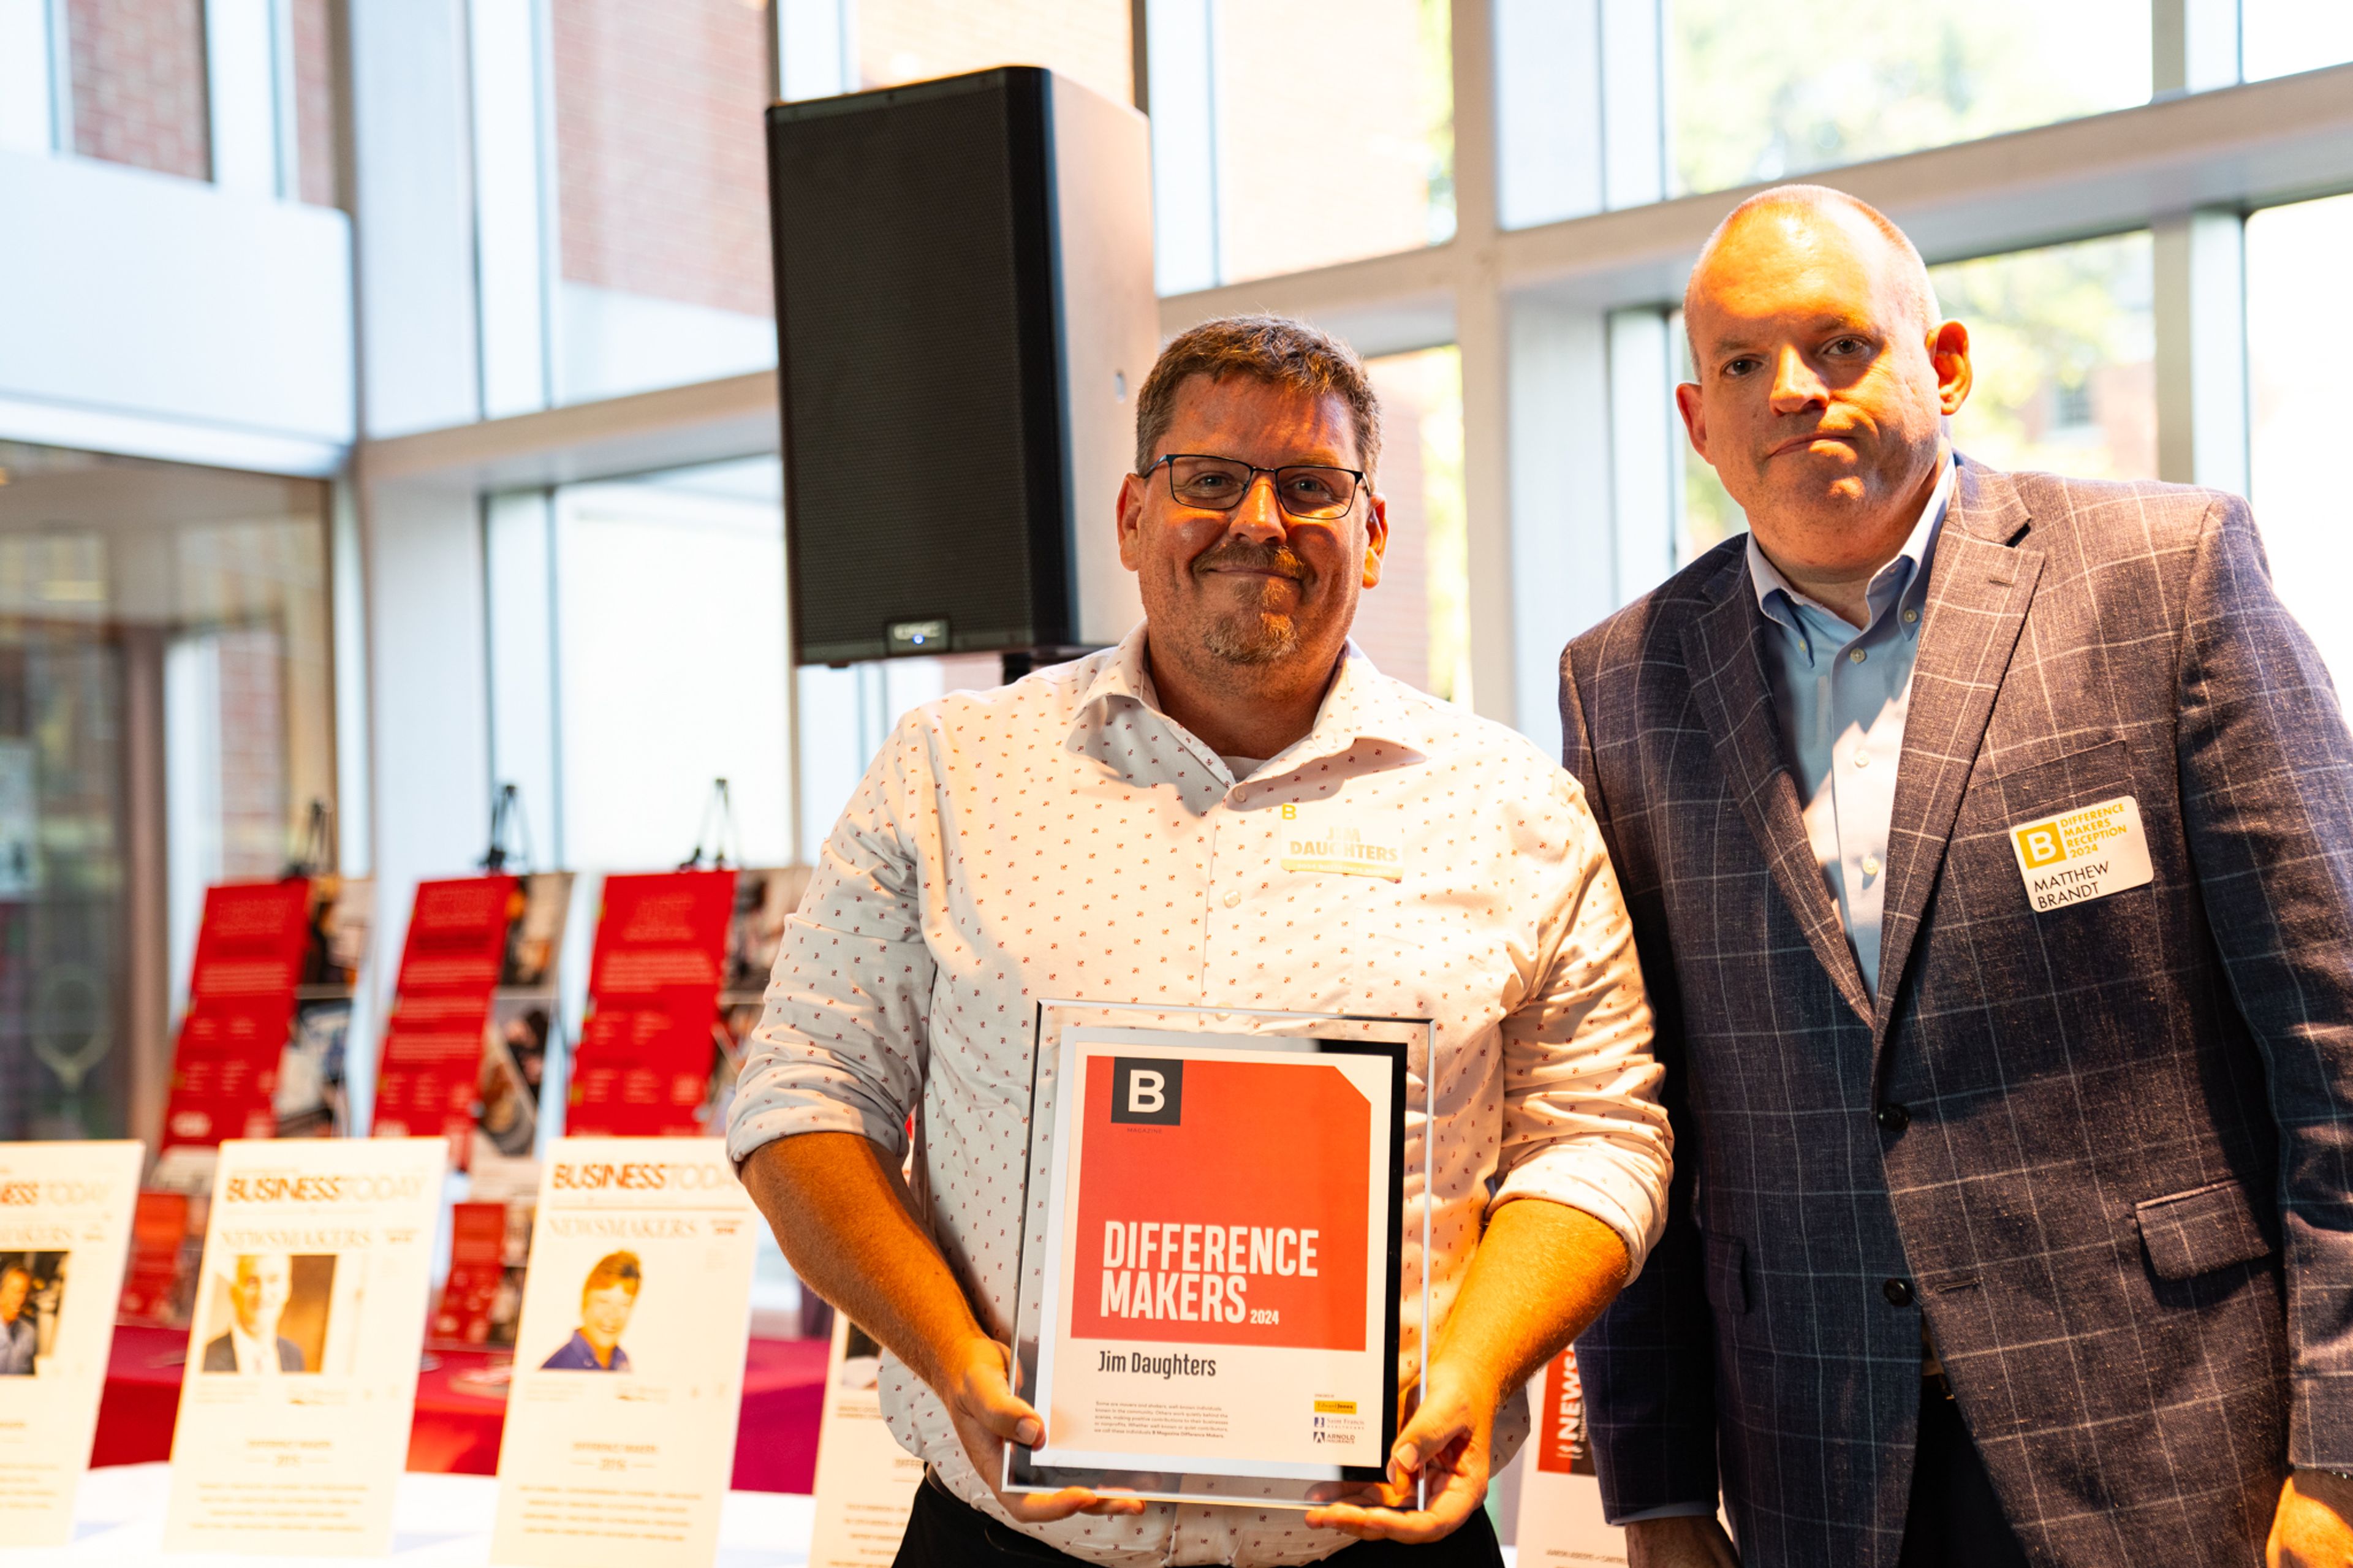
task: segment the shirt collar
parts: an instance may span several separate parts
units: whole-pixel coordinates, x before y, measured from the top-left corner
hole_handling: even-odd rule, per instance
[[[1418,727],[1411,723],[1396,682],[1380,674],[1360,647],[1350,638],[1309,733],[1274,758],[1253,778],[1261,781],[1311,761],[1345,752],[1360,739],[1390,741],[1419,752]],[[1145,657],[1148,623],[1139,623],[1108,656],[1086,686],[1072,721],[1070,741],[1075,742],[1081,727],[1092,721],[1097,708],[1128,700],[1167,717],[1158,703]],[[1200,749],[1205,761],[1214,755],[1205,744]]]
[[[1924,602],[1936,540],[1955,488],[1956,463],[1949,451],[1943,459],[1936,485],[1898,553],[1874,574],[1868,591],[1872,619],[1863,631],[1874,626],[1900,604],[1915,607]],[[1752,530],[1746,537],[1746,552],[1751,584],[1760,610],[1778,624],[1803,636],[1795,620],[1799,606],[1814,610],[1857,636],[1859,632],[1830,608],[1807,596],[1789,584],[1762,551]]]
[[[232,1320],[228,1329],[237,1348],[240,1372],[264,1368],[276,1359],[275,1342],[248,1332]]]

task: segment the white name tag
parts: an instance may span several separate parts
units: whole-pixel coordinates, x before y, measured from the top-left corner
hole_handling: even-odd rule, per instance
[[[2009,833],[2030,900],[2038,914],[2146,885],[2154,878],[2137,800],[2128,795],[2013,826]]]
[[[1279,837],[1281,868],[1286,871],[1369,876],[1398,882],[1402,877],[1402,839],[1320,813],[1302,814],[1296,805],[1282,806]]]

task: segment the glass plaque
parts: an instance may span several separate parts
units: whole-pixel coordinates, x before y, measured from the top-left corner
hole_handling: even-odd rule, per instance
[[[1426,1358],[1428,1205],[1406,1239],[1406,1194],[1428,1192],[1430,1020],[1050,1001],[1039,1004],[1016,1329],[1017,1378],[1047,1428],[1039,1446],[1008,1448],[1002,1483],[1007,1491],[1050,1491],[1071,1486],[1165,1500],[1307,1509],[1334,1501],[1372,1502],[1400,1422],[1403,1390],[1419,1387]]]

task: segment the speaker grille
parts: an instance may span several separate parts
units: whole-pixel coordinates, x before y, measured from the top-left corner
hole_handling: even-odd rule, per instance
[[[953,650],[993,650],[1068,640],[1070,618],[1049,205],[1045,72],[1010,68],[904,89],[771,109],[769,129],[795,639],[802,663],[885,658],[891,624],[945,618]]]

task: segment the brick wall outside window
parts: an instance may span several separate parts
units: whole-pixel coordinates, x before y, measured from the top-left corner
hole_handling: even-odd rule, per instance
[[[257,626],[227,630],[218,635],[221,839],[224,873],[228,879],[273,877],[283,871],[290,849],[287,769],[287,728],[281,679],[286,648],[275,626]]]
[[[744,0],[553,0],[552,17],[562,272],[569,279],[658,298],[762,316],[772,313],[763,115],[768,89],[770,14]]]
[[[339,189],[336,153],[337,120],[330,0],[292,0],[291,10],[299,199],[309,205],[338,205]]]
[[[210,160],[202,0],[69,0],[68,16],[75,151],[81,155],[195,179],[210,178]]]

